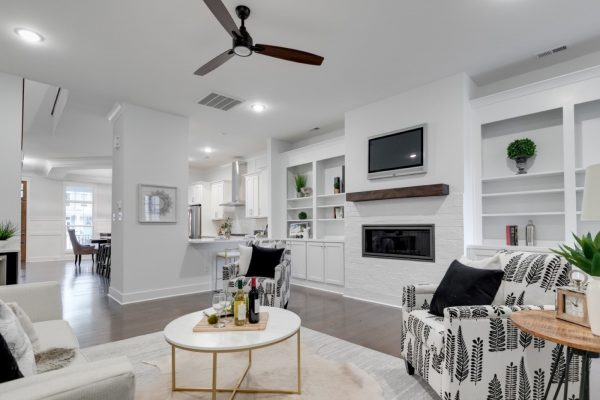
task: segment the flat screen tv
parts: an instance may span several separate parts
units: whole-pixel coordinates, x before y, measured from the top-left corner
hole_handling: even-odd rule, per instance
[[[368,139],[368,179],[374,179],[395,176],[412,174],[425,173],[427,169],[427,126],[424,124],[410,128],[374,136]]]

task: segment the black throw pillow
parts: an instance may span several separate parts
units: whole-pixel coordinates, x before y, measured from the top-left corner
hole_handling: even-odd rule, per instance
[[[252,254],[250,264],[246,276],[249,277],[263,277],[274,278],[275,272],[275,267],[280,264],[284,248],[277,249],[275,248],[265,248],[252,245]]]
[[[461,306],[484,305],[491,305],[494,298],[501,284],[504,273],[502,270],[491,270],[468,267],[462,264],[458,261],[454,260],[448,269],[445,275],[434,294],[430,307],[430,313],[439,316],[443,316],[444,309],[448,307]]]
[[[23,377],[23,376],[14,357],[13,356],[5,340],[0,333],[0,383],[2,383],[17,379]]]

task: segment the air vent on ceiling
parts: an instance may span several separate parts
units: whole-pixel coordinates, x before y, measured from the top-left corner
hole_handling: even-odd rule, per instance
[[[567,46],[565,45],[564,45],[539,53],[536,55],[538,59],[539,59],[558,53],[567,50]]]
[[[243,102],[240,100],[236,99],[213,92],[198,102],[198,104],[214,108],[225,111],[227,111]]]

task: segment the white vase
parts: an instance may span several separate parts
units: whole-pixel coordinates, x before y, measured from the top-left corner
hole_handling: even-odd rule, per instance
[[[589,277],[591,278],[588,284],[586,294],[587,298],[588,314],[590,325],[591,330],[594,335],[600,336],[600,277]]]

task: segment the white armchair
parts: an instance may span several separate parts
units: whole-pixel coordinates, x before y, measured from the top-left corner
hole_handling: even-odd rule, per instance
[[[61,369],[22,378],[0,384],[0,400],[26,399],[31,400],[50,399],[54,400],[97,399],[134,399],[135,383],[132,367],[127,358],[123,357],[93,362],[88,362],[78,350],[77,355],[69,366]],[[0,286],[0,299],[6,302],[17,302],[30,317],[40,341],[41,352],[53,347],[79,348],[79,344],[68,322],[62,320],[62,306],[60,286],[57,282],[46,282],[4,286]]]
[[[429,313],[429,306],[437,285],[412,285],[404,287],[403,298],[401,340],[401,353],[405,359],[408,373],[421,375],[443,400],[473,399],[542,400],[554,364],[558,366],[558,373],[551,383],[555,385],[566,367],[570,370],[569,399],[576,398],[579,391],[579,370],[582,361],[580,357],[574,356],[570,365],[566,366],[565,356],[560,346],[531,336],[515,327],[510,320],[510,314],[523,310],[554,309],[555,288],[566,284],[570,266],[556,255],[519,252],[502,252],[501,257],[502,266],[505,272],[502,285],[504,304],[445,308],[443,318]]]

